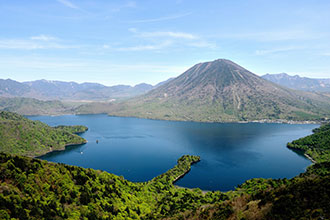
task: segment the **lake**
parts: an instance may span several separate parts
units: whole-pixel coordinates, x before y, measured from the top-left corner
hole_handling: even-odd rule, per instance
[[[224,191],[233,189],[248,179],[260,177],[267,178],[291,178],[304,171],[311,163],[307,158],[294,152],[286,147],[286,143],[312,133],[312,129],[319,125],[306,124],[302,125],[264,123],[248,123],[244,124],[232,123],[213,123],[181,122],[154,120],[120,117],[110,117],[106,115],[66,115],[64,116],[31,116],[30,119],[44,122],[51,126],[62,125],[86,125],[90,130],[80,135],[89,142],[83,145],[69,147],[64,151],[50,153],[40,158],[50,161],[102,170],[122,176],[131,181],[147,181],[173,167],[179,157],[185,154],[197,155],[201,156],[201,161],[193,165],[191,171],[177,182],[176,185],[192,188],[198,187],[204,190],[219,190]]]

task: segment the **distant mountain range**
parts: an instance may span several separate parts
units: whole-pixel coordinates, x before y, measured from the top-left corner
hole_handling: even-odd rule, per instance
[[[143,94],[163,84],[165,82],[162,82],[154,86],[149,84],[143,83],[133,86],[126,85],[108,86],[96,83],[83,83],[55,81],[41,80],[26,82],[21,83],[10,79],[0,79],[0,97],[20,97],[35,98],[43,100],[88,100],[101,101],[113,99],[123,99],[132,97]]]
[[[278,74],[267,74],[262,76],[262,78],[286,87],[298,90],[308,91],[323,92],[330,92],[330,79],[317,79],[313,78],[301,77],[297,75],[291,76],[285,73],[282,73]]]
[[[269,119],[301,120],[314,119],[318,119],[330,116],[330,98],[324,95],[308,92],[292,90],[278,85],[268,81],[254,74],[231,61],[223,59],[219,59],[212,62],[199,63],[194,66],[176,78],[150,91],[146,94],[111,106],[110,111],[110,115],[123,116],[130,116],[157,119],[202,121],[214,122],[233,121],[245,121]]]
[[[266,120],[292,120],[296,121],[313,120],[321,120],[330,118],[330,93],[318,93],[294,90],[269,81],[263,78],[271,78],[269,74],[262,77],[258,76],[229,60],[219,59],[214,61],[197,64],[176,78],[165,81],[154,86],[147,84],[140,84],[133,87],[124,85],[112,86],[108,87],[98,83],[82,83],[40,80],[21,83],[9,79],[0,81],[0,110],[11,111],[26,115],[90,114],[105,113],[116,116],[129,116],[156,119],[213,122],[224,122]],[[76,102],[65,102],[69,100],[80,100]],[[116,102],[112,102],[112,99],[120,99]]]

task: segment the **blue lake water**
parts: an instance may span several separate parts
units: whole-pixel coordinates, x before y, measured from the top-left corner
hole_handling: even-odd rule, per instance
[[[53,117],[49,116],[33,116],[28,118],[35,120],[39,120],[52,126],[61,125],[86,125],[90,130],[80,135],[89,142],[79,146],[72,146],[61,152],[53,152],[42,157],[45,160],[107,171],[122,176],[131,181],[147,181],[173,167],[179,157],[185,154],[197,155],[201,156],[201,161],[193,166],[190,172],[183,178],[176,182],[176,185],[193,188],[198,187],[205,190],[231,190],[248,179],[260,177],[267,178],[291,178],[304,171],[311,162],[302,155],[297,154],[286,147],[286,143],[312,133],[312,129],[319,125],[264,124],[256,123],[239,124],[233,123],[213,123],[179,122],[117,117],[110,117],[106,115],[66,115]]]

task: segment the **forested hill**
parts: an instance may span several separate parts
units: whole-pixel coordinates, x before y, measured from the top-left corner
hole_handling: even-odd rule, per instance
[[[164,174],[148,182],[140,183],[133,183],[115,175],[100,171],[61,164],[51,163],[37,159],[0,153],[0,219],[123,219],[239,219],[243,220],[272,219],[330,219],[329,201],[330,189],[330,162],[319,163],[308,169],[306,173],[290,180],[284,179],[275,180],[269,179],[252,179],[238,187],[236,191],[222,193],[218,191],[204,193],[199,189],[188,189],[175,187],[171,182],[182,175],[190,169],[190,164],[199,160],[199,157],[185,156],[178,160],[178,165]]]
[[[4,153],[0,153],[0,219],[95,219],[254,219],[330,219],[329,197],[330,193],[330,168],[329,147],[330,125],[323,125],[319,128],[314,130],[314,134],[288,144],[296,149],[302,149],[318,162],[312,166],[304,173],[292,179],[251,179],[240,185],[235,190],[224,193],[218,191],[205,193],[198,189],[189,189],[174,187],[173,182],[190,170],[191,164],[200,161],[199,157],[185,155],[178,160],[178,164],[167,172],[147,182],[141,183],[133,183],[115,175],[100,171],[61,164],[51,163],[37,159]],[[32,121],[18,114],[0,111],[0,125],[1,151],[24,155],[36,156],[54,149],[63,149],[65,145],[82,143],[86,140],[72,133],[79,133],[85,131],[87,127],[79,126],[68,127],[66,126],[50,127],[38,121]]]
[[[80,133],[86,131],[88,127],[82,126],[61,126],[53,128],[39,121],[33,121],[15,113],[0,111],[0,151],[19,155],[32,156],[39,156],[51,151],[58,150],[64,150],[66,145],[81,144],[86,143],[86,140],[73,133]]]
[[[330,124],[326,124],[324,125],[323,125],[319,128],[313,130],[314,134],[301,138],[290,143],[288,143],[288,147],[292,149],[297,149],[302,151],[306,154],[313,158],[314,161],[320,162],[329,161],[330,159]]]
[[[174,187],[172,183],[175,178],[182,175],[190,169],[190,164],[198,161],[199,157],[186,155],[180,158],[177,165],[166,173],[148,182],[142,183],[133,183],[115,175],[100,171],[61,164],[50,163],[36,159],[11,155],[0,153],[0,192],[0,213],[1,219],[83,219],[157,219],[175,215],[186,210],[194,210],[201,206],[229,199],[226,195],[220,192],[203,194],[200,189],[192,190]]]
[[[176,166],[165,173],[147,182],[139,183],[133,183],[115,175],[100,171],[61,164],[51,163],[37,159],[3,153],[0,153],[0,219],[139,219],[239,219],[243,220],[282,219],[330,219],[329,197],[330,193],[330,157],[325,158],[324,162],[315,164],[308,168],[306,172],[292,179],[251,179],[238,186],[236,190],[223,193],[218,191],[205,193],[198,189],[190,189],[175,187],[173,181],[188,172],[191,164],[200,161],[199,157],[186,155],[180,158]],[[309,139],[317,135],[313,143],[313,148],[329,152],[329,149],[324,148],[322,140],[326,137],[329,125],[325,125],[317,129]],[[19,115],[3,113],[2,117],[6,120],[26,120]],[[80,132],[74,128],[74,132]]]

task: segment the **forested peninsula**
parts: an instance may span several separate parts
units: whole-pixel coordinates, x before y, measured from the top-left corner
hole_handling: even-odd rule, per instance
[[[88,128],[84,126],[63,126],[51,127],[39,121],[32,121],[18,114],[5,111],[0,111],[0,151],[13,154],[33,157],[40,156],[52,151],[64,150],[67,145],[77,145],[86,143],[86,140],[75,134],[85,132]]]

